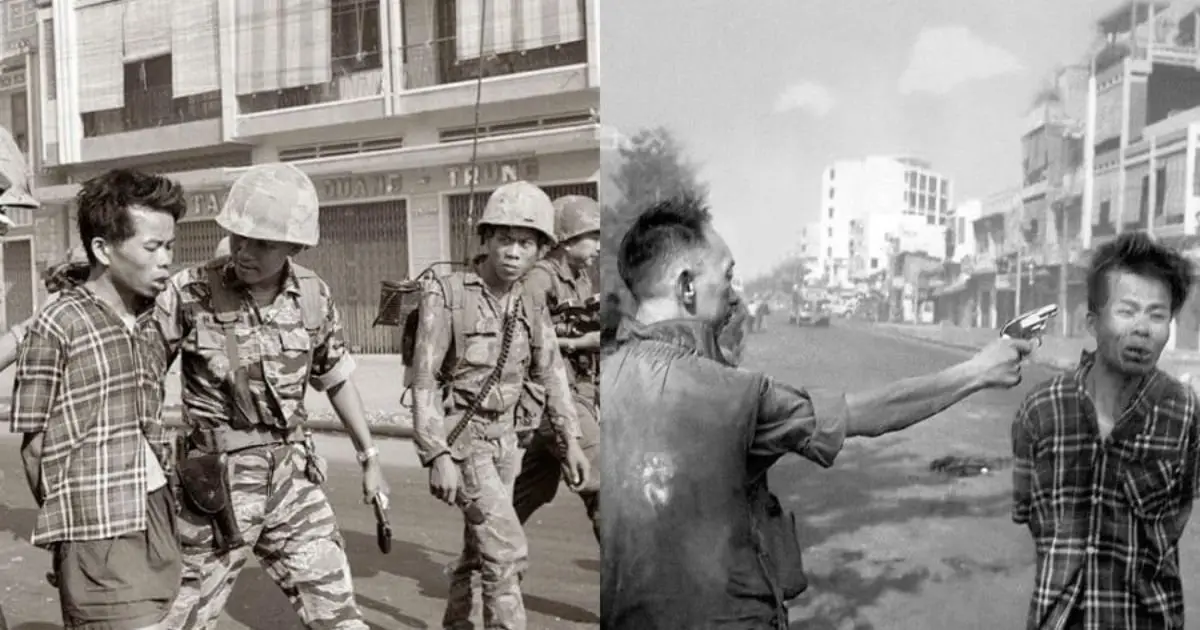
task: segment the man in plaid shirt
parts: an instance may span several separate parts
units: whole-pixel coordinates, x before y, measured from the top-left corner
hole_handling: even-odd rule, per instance
[[[1177,546],[1196,497],[1200,442],[1197,423],[1200,401],[1192,389],[1156,368],[1170,333],[1171,321],[1184,304],[1193,279],[1190,264],[1179,254],[1156,243],[1143,233],[1131,233],[1098,248],[1088,275],[1088,323],[1097,344],[1096,352],[1085,352],[1076,370],[1036,386],[1021,405],[1011,430],[1015,457],[1013,521],[1030,527],[1037,553],[1036,584],[1027,622],[1028,629],[1183,630],[1184,604]]]
[[[80,236],[92,269],[87,282],[67,289],[36,316],[24,338],[17,363],[12,406],[12,431],[24,434],[21,453],[30,487],[40,508],[31,542],[52,552],[53,570],[59,591],[64,628],[93,630],[129,630],[158,627],[178,592],[181,568],[175,532],[175,504],[166,476],[169,439],[160,416],[164,357],[139,336],[139,323],[153,312],[148,308],[169,277],[176,222],[186,210],[182,187],[166,178],[118,169],[85,182],[78,196]]]

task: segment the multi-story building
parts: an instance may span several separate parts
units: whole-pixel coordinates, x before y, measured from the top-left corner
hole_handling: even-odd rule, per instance
[[[820,235],[821,225],[818,221],[802,225],[797,236],[797,245],[794,253],[796,257],[808,264],[812,264],[817,261],[820,247]]]
[[[189,190],[189,214],[179,227],[175,260],[182,265],[206,260],[222,233],[212,220],[236,177],[250,164],[279,161],[294,163],[312,177],[320,193],[322,244],[299,257],[329,282],[342,309],[350,341],[358,352],[392,352],[399,342],[390,330],[372,328],[381,280],[409,278],[434,263],[466,260],[477,246],[471,221],[495,186],[521,178],[536,182],[553,196],[571,193],[596,197],[599,165],[597,1],[513,0],[486,3],[464,0],[304,0],[282,3],[259,0],[79,0],[75,2],[39,0],[37,73],[44,88],[37,96],[36,159],[56,181],[36,191],[45,206],[36,221],[37,263],[57,260],[75,240],[73,198],[81,180],[116,165],[152,169],[180,180]]]
[[[31,97],[32,89],[36,87],[36,76],[30,76],[27,67],[36,47],[37,35],[36,8],[31,0],[0,0],[0,124],[10,131],[18,146],[28,155],[31,139],[31,113],[35,112],[36,104]],[[28,211],[9,210],[10,217],[18,224],[4,237],[0,237],[0,310],[0,326],[5,328],[30,316],[36,306],[39,284],[33,260],[40,243],[36,247],[32,226],[34,214]],[[30,162],[31,169],[36,165]]]
[[[821,243],[818,252],[818,263],[834,282],[845,284],[851,279],[865,278],[882,272],[892,251],[892,241],[899,226],[920,222],[932,226],[944,226],[952,216],[951,187],[948,179],[932,170],[929,164],[912,157],[871,156],[860,160],[840,160],[823,172],[822,185]]]
[[[1196,172],[1200,150],[1200,34],[1200,11],[1193,3],[1136,1],[1126,2],[1097,22],[1104,39],[1090,57],[1089,105],[1084,159],[1087,176],[1083,194],[1083,247],[1091,249],[1127,230],[1145,230],[1166,243],[1188,251],[1196,248],[1200,209],[1200,178]],[[1200,348],[1200,301],[1194,293],[1177,318],[1171,346],[1192,349]]]

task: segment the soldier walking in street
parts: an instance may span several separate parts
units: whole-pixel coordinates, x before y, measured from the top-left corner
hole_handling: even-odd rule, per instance
[[[430,490],[438,499],[460,508],[464,515],[464,549],[454,569],[443,626],[448,629],[471,628],[472,574],[480,573],[485,628],[525,630],[526,616],[518,576],[526,567],[528,548],[524,532],[513,505],[512,491],[518,464],[517,410],[524,393],[540,388],[559,458],[573,487],[581,487],[587,483],[587,462],[578,442],[578,427],[569,381],[545,302],[528,293],[519,281],[555,240],[554,209],[548,196],[534,185],[522,181],[503,185],[491,195],[476,226],[488,257],[472,270],[455,272],[428,282],[423,288],[414,352],[414,439],[422,465],[430,468]]]
[[[526,289],[544,299],[549,309],[570,380],[580,429],[580,446],[590,463],[589,484],[577,489],[599,542],[599,473],[597,467],[600,437],[597,408],[599,403],[598,377],[600,339],[599,324],[599,306],[588,270],[594,265],[600,246],[600,208],[596,201],[587,197],[571,195],[554,200],[557,246],[525,276]],[[514,505],[522,525],[537,510],[554,499],[561,481],[561,464],[555,455],[553,427],[544,423],[533,431],[514,487]],[[595,326],[579,326],[580,320],[590,322]],[[596,308],[588,309],[585,305],[593,303]]]
[[[176,273],[159,297],[154,322],[169,366],[178,354],[181,360],[182,398],[187,429],[180,446],[179,479],[186,508],[180,515],[179,535],[184,559],[182,588],[166,624],[170,628],[184,630],[215,628],[239,573],[251,552],[288,597],[308,628],[367,629],[355,599],[344,543],[323,485],[327,470],[303,424],[308,416],[303,403],[308,385],[326,393],[359,452],[365,499],[386,495],[387,488],[368,428],[359,391],[351,379],[355,364],[344,341],[340,315],[326,283],[311,271],[291,261],[293,256],[318,243],[318,198],[311,180],[293,165],[273,164],[253,167],[236,181],[216,222],[230,234],[230,255]]]

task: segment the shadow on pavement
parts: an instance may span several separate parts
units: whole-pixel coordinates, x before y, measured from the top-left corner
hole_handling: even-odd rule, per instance
[[[5,503],[0,503],[0,531],[9,532],[16,538],[28,542],[35,525],[38,513],[37,509],[13,507]]]
[[[392,552],[386,556],[379,552],[374,534],[368,535],[355,531],[345,531],[344,534],[355,577],[370,578],[382,573],[405,577],[416,581],[421,594],[426,597],[443,600],[447,597],[449,576],[445,573],[446,565],[433,559],[439,555],[445,555],[443,551],[403,540],[393,540]],[[591,611],[567,604],[525,593],[524,602],[527,610],[574,623],[599,623],[599,618]],[[425,624],[408,627],[425,628]]]
[[[864,540],[872,534],[867,530],[888,525],[900,525],[924,519],[985,518],[1005,515],[1011,507],[1011,496],[1007,491],[990,496],[937,497],[939,487],[950,487],[951,481],[927,470],[927,463],[915,460],[909,453],[891,454],[872,446],[849,445],[833,469],[824,470],[808,462],[790,459],[776,466],[771,473],[771,486],[788,508],[796,511],[802,545],[807,551],[825,545],[833,568],[830,572],[810,572],[809,590],[793,603],[806,606],[802,620],[793,613],[792,628],[829,629],[853,627],[857,630],[872,630],[874,626],[861,620],[859,611],[877,603],[889,593],[916,594],[932,577],[929,568],[915,567],[910,561],[873,559],[860,549],[841,548],[831,539],[861,532],[857,538]],[[961,578],[980,570],[991,571],[995,568],[946,563]],[[928,488],[927,497],[891,496],[902,491],[907,495],[920,494],[919,490]],[[896,555],[907,555],[901,549]]]
[[[18,626],[14,626],[11,630],[61,630],[61,626],[52,624],[37,622],[32,622],[30,623],[24,623]]]

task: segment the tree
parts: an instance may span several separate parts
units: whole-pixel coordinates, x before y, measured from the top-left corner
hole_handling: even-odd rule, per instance
[[[639,215],[655,203],[674,197],[690,195],[696,198],[707,199],[708,188],[699,178],[697,165],[687,158],[683,146],[669,129],[661,127],[642,130],[630,138],[624,138],[615,152],[606,152],[602,159],[602,170],[607,176],[603,184],[602,228],[600,264],[602,289],[605,294],[614,294],[620,299],[605,298],[605,308],[612,308],[618,303],[622,309],[628,309],[630,297],[619,276],[616,256],[622,238]],[[616,321],[616,316],[609,312],[606,321]]]
[[[786,259],[775,266],[771,271],[764,275],[755,278],[746,284],[746,292],[751,295],[760,293],[779,292],[790,294],[795,284],[803,285],[809,270],[807,265],[803,258],[796,256]]]

